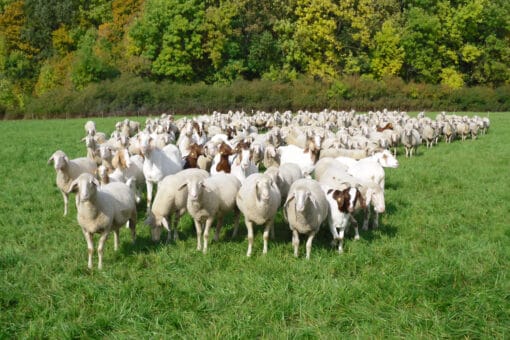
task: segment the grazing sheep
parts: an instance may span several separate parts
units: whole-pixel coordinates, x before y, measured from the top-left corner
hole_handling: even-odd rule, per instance
[[[136,237],[136,232],[135,228],[137,219],[136,203],[133,193],[127,184],[116,182],[100,187],[98,180],[89,173],[82,174],[69,185],[68,193],[76,189],[78,192],[76,196],[77,220],[82,229],[84,235],[88,246],[88,268],[92,269],[93,239],[93,234],[97,233],[101,234],[98,246],[98,269],[102,269],[103,252],[104,244],[110,232],[114,231],[114,250],[118,251],[119,233],[120,227],[128,222],[131,230],[133,243]]]
[[[264,225],[263,241],[264,239],[263,254],[267,254],[269,231],[273,229],[274,225],[274,220],[281,201],[281,194],[275,182],[267,174],[253,174],[246,179],[242,184],[237,194],[236,200],[237,206],[244,216],[244,220],[247,228],[248,236],[248,245],[247,256],[251,256],[254,236],[253,231],[253,225]],[[234,229],[234,237],[237,233],[237,229]]]
[[[180,171],[176,174],[167,176],[159,183],[152,207],[146,222],[151,228],[151,236],[153,241],[158,242],[160,239],[162,225],[168,231],[167,242],[171,239],[171,231],[173,228],[174,236],[174,240],[178,240],[178,234],[177,227],[180,219],[186,211],[188,191],[187,186],[183,186],[191,178],[198,181],[203,180],[209,176],[208,172],[201,169],[191,168]],[[173,221],[170,219],[174,213]]]
[[[306,244],[306,258],[310,259],[311,248],[312,242],[321,225],[327,217],[329,206],[325,195],[319,183],[312,179],[299,179],[291,185],[288,196],[283,206],[284,217],[293,233],[292,243],[294,248],[294,256],[298,257],[299,239],[299,234],[307,234],[308,238]]]
[[[210,228],[215,218],[217,218],[215,241],[219,241],[219,235],[223,222],[224,215],[230,211],[235,211],[234,226],[234,230],[238,229],[239,217],[239,212],[236,205],[236,196],[242,183],[232,174],[227,174],[219,173],[215,175],[202,180],[194,178],[188,178],[186,182],[180,188],[187,186],[188,193],[187,206],[188,212],[193,218],[197,234],[197,250],[202,250],[201,239],[203,226],[205,222],[203,238],[204,240],[203,249],[204,255],[207,251]]]
[[[85,157],[77,158],[70,160],[64,152],[58,149],[48,160],[48,166],[53,161],[56,174],[56,183],[62,194],[64,201],[64,216],[66,216],[68,211],[68,197],[69,187],[72,181],[77,178],[80,174],[84,173],[95,174],[97,167],[95,162]]]

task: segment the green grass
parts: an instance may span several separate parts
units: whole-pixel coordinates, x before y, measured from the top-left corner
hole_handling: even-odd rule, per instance
[[[404,338],[508,338],[510,334],[509,271],[510,217],[510,113],[493,113],[490,133],[474,141],[443,143],[430,150],[420,147],[418,156],[411,159],[400,158],[401,167],[387,171],[387,212],[381,216],[381,229],[361,233],[361,240],[356,242],[350,234],[345,243],[345,253],[340,256],[330,246],[329,231],[325,227],[314,242],[310,261],[304,260],[304,241],[297,259],[292,256],[291,234],[280,215],[276,224],[277,239],[270,242],[268,256],[262,256],[261,228],[257,229],[253,258],[246,258],[245,228],[238,239],[230,240],[231,226],[224,227],[220,243],[212,243],[206,256],[196,250],[196,236],[189,216],[180,221],[181,242],[166,244],[152,244],[148,227],[144,226],[144,207],[140,208],[137,243],[132,246],[128,230],[121,230],[121,248],[115,254],[111,238],[106,245],[103,271],[88,270],[86,244],[77,222],[74,204],[70,204],[70,215],[63,218],[63,202],[55,183],[54,169],[45,163],[55,150],[62,149],[71,157],[85,156],[85,147],[80,141],[85,120],[18,121],[0,122],[1,158],[0,177],[0,338],[73,338],[77,337],[150,338],[343,338],[347,337]],[[118,119],[95,119],[99,130],[110,132]]]

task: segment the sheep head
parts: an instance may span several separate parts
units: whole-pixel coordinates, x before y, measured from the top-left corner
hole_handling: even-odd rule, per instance
[[[57,150],[49,159],[48,161],[48,165],[50,165],[52,161],[54,163],[54,167],[56,171],[60,170],[66,167],[69,161],[69,159],[66,154],[62,151],[61,150]]]
[[[80,202],[89,201],[94,197],[97,191],[97,188],[100,184],[98,180],[92,175],[87,173],[83,173],[71,183],[67,192],[68,193],[73,191],[78,190],[78,194],[77,198],[78,198]]]

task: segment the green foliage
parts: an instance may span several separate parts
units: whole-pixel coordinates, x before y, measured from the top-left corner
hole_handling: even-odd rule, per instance
[[[275,337],[336,339],[351,338],[509,338],[509,318],[507,295],[510,288],[508,274],[510,236],[507,222],[510,198],[508,192],[508,145],[510,141],[510,114],[490,113],[491,130],[476,141],[442,143],[430,150],[420,149],[417,157],[406,159],[399,154],[400,168],[386,170],[386,212],[381,215],[380,229],[361,231],[361,240],[355,241],[351,232],[346,235],[345,252],[339,256],[331,246],[329,231],[323,227],[313,242],[311,259],[293,257],[290,230],[279,213],[276,222],[276,239],[270,240],[268,254],[262,255],[262,233],[260,227],[255,230],[254,256],[246,258],[246,232],[242,221],[239,238],[231,239],[232,223],[229,214],[218,242],[213,242],[206,256],[196,250],[196,235],[190,217],[184,216],[179,225],[180,241],[167,244],[151,242],[149,229],[143,222],[146,216],[144,205],[140,205],[136,242],[131,244],[129,232],[122,227],[119,251],[113,251],[113,236],[105,243],[103,271],[86,269],[86,244],[76,220],[76,208],[71,203],[68,217],[62,217],[62,198],[55,184],[55,171],[45,161],[55,150],[62,149],[72,158],[85,156],[85,145],[79,142],[86,119],[11,121],[0,123],[1,159],[0,176],[10,180],[0,181],[0,226],[3,232],[0,253],[0,338],[271,338]],[[109,134],[124,116],[95,119],[99,131]],[[131,118],[143,123],[145,116]],[[13,176],[13,169],[30,169],[18,172]]]
[[[506,0],[486,0],[440,1],[356,0],[333,1],[303,0],[280,1],[268,0],[233,0],[211,1],[189,0],[0,0],[0,39],[3,45],[0,57],[3,66],[9,58],[9,74],[4,67],[2,74],[22,98],[39,95],[52,88],[73,86],[82,90],[90,83],[124,74],[134,74],[152,80],[182,83],[230,84],[239,80],[268,80],[288,82],[310,77],[330,83],[347,76],[367,78],[401,77],[404,81],[458,88],[477,85],[496,87],[510,83],[510,2]],[[20,55],[31,63],[30,67],[24,67]],[[334,88],[328,96],[338,98],[334,93]]]

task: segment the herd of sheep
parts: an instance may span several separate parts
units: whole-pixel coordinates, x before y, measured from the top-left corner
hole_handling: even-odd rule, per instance
[[[329,226],[333,242],[342,253],[344,234],[351,225],[355,232],[355,239],[359,239],[358,224],[353,215],[358,210],[364,211],[363,230],[368,229],[373,209],[372,227],[377,228],[379,214],[385,211],[385,167],[398,168],[397,147],[403,146],[406,158],[413,156],[420,144],[430,148],[442,140],[449,144],[453,139],[475,138],[489,129],[489,118],[439,114],[433,120],[422,113],[413,118],[404,112],[386,110],[361,114],[355,112],[326,110],[319,112],[256,112],[249,114],[239,111],[175,119],[172,115],[163,114],[159,117],[146,119],[145,126],[128,119],[118,122],[110,135],[97,131],[93,120],[85,124],[86,157],[71,159],[60,149],[49,158],[56,171],[56,183],[62,194],[64,202],[64,215],[68,214],[68,197],[71,192],[75,193],[77,219],[87,241],[88,253],[88,267],[92,269],[93,234],[100,234],[98,246],[98,267],[102,268],[103,248],[110,232],[114,232],[114,246],[117,251],[120,229],[124,225],[130,228],[134,243],[136,237],[137,207],[145,189],[147,206],[146,224],[150,226],[152,239],[159,242],[163,227],[168,233],[167,242],[172,236],[177,240],[179,219],[187,212],[193,219],[197,236],[197,250],[207,252],[211,227],[216,220],[214,241],[218,241],[224,217],[233,214],[234,238],[238,232],[240,214],[244,216],[248,239],[247,257],[253,253],[254,225],[263,225],[263,254],[267,253],[269,236],[274,237],[274,218],[280,208],[291,230],[294,255],[298,256],[300,234],[306,234],[306,258],[310,257],[312,241],[323,223]],[[153,197],[154,185],[158,189]]]

